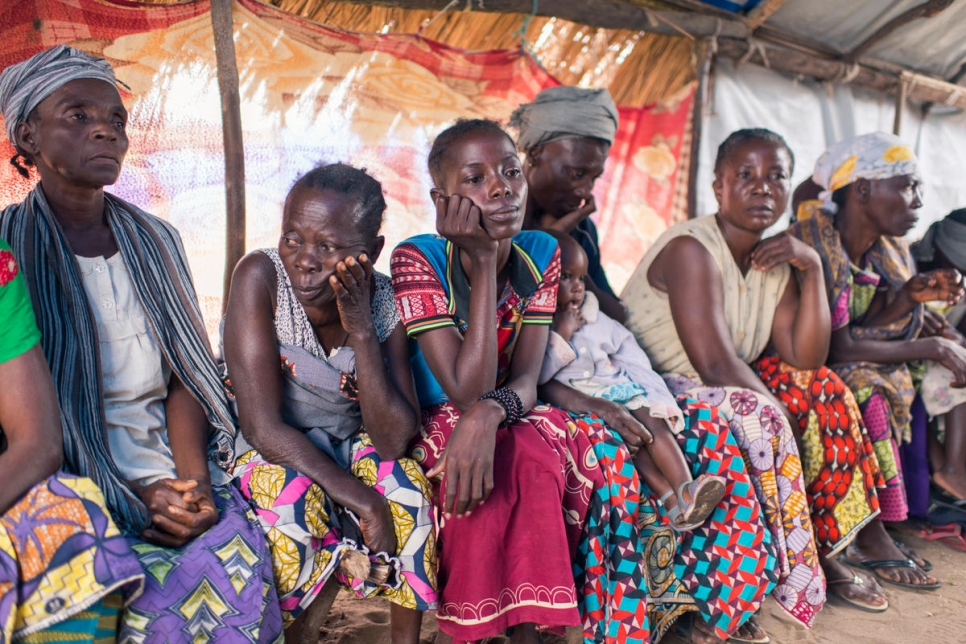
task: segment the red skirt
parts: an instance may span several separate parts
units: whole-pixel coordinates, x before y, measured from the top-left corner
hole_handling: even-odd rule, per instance
[[[537,406],[511,427],[497,430],[494,458],[494,487],[489,497],[467,517],[443,520],[438,531],[438,590],[440,603],[437,616],[440,629],[458,640],[476,640],[500,634],[513,625],[528,623],[555,628],[581,625],[572,564],[593,491],[604,481],[590,442],[563,411],[547,406]],[[424,409],[422,434],[413,445],[412,457],[428,470],[438,461],[461,414],[453,404],[447,403]],[[438,504],[440,479],[432,480]]]

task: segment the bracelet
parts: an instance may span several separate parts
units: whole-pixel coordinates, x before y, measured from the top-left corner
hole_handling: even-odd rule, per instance
[[[508,387],[499,387],[481,396],[479,400],[485,400],[490,399],[494,400],[503,407],[505,414],[505,419],[500,423],[499,427],[504,428],[517,423],[523,415],[524,412],[522,402],[518,394],[512,389]]]

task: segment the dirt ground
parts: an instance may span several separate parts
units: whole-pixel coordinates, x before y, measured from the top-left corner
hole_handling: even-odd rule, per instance
[[[880,615],[856,610],[832,597],[816,619],[814,629],[808,630],[790,617],[769,597],[763,608],[762,624],[775,644],[866,644],[889,643],[966,644],[966,553],[960,553],[939,544],[903,534],[902,539],[934,564],[933,574],[944,584],[940,590],[932,592],[909,591],[885,584],[884,588],[890,603],[890,609]],[[319,644],[390,644],[388,604],[379,600],[360,600],[344,591],[337,598],[320,634]],[[437,630],[435,618],[429,614],[424,618],[421,636],[421,644],[432,644]],[[565,638],[545,636],[545,644],[564,644]],[[669,635],[661,643],[682,644],[682,640]],[[504,637],[488,639],[487,644],[506,642]]]

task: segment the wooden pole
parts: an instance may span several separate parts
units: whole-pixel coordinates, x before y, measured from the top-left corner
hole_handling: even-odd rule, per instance
[[[749,30],[753,32],[768,20],[768,18],[784,5],[787,0],[765,0],[751,10],[747,17],[747,22]]]
[[[715,53],[710,39],[703,39],[696,45],[698,65],[698,82],[692,107],[691,140],[688,174],[688,194],[687,198],[688,218],[698,217],[697,204],[697,185],[699,165],[700,147],[703,129],[703,120],[708,98],[709,82],[712,64]]]
[[[909,90],[909,80],[903,77],[900,81],[896,96],[895,112],[894,117],[893,132],[896,136],[900,136],[901,130],[901,123],[907,101]]]
[[[232,11],[232,0],[210,0],[210,4],[217,66],[217,79],[221,97],[225,162],[226,220],[226,256],[222,308],[223,313],[228,300],[232,271],[245,252],[246,228],[244,148],[240,109],[239,78],[235,54]]]

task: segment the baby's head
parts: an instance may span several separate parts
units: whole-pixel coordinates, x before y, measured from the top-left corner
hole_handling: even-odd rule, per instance
[[[470,199],[481,211],[480,225],[493,239],[509,239],[519,233],[522,227],[527,195],[527,185],[516,148],[512,140],[497,122],[484,119],[461,119],[440,134],[435,140],[428,158],[428,168],[434,183],[431,193],[434,203],[441,199],[456,195]]]
[[[580,308],[584,301],[586,293],[585,286],[588,270],[588,259],[586,253],[575,239],[568,234],[552,230],[547,232],[558,240],[561,256],[561,272],[558,286],[557,309],[559,311],[569,308]]]

